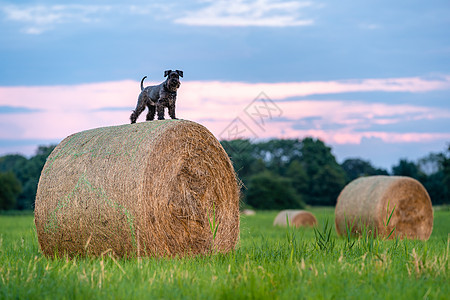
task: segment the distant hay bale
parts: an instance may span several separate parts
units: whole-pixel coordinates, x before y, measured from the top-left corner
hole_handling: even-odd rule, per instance
[[[369,231],[385,237],[395,228],[391,238],[395,236],[426,240],[430,237],[433,225],[433,212],[430,198],[424,187],[416,180],[412,178],[399,176],[371,176],[369,177],[361,177],[349,183],[341,192],[338,198],[335,210],[335,222],[337,231],[339,235],[346,234],[347,230],[351,230],[352,234],[360,234],[365,229]],[[391,220],[388,219],[392,212]]]
[[[244,209],[241,213],[241,214],[249,216],[251,215],[255,215],[256,213],[254,210],[250,209]]]
[[[311,227],[317,225],[317,220],[313,214],[307,211],[301,210],[281,210],[277,215],[274,221],[273,226],[287,226],[286,217],[287,217],[289,222],[289,226],[300,227]]]
[[[234,248],[239,236],[239,189],[232,165],[226,153],[218,141],[205,127],[193,122],[182,120],[162,120],[88,130],[67,137],[51,153],[43,169],[38,186],[35,208],[35,221],[39,244],[44,254],[48,256],[66,254],[70,256],[99,255],[109,251],[118,256],[176,256],[202,254],[211,251],[228,252]],[[210,225],[218,228],[214,239],[212,229]]]

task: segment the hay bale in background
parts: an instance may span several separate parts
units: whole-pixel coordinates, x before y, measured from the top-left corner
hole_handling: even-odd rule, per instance
[[[241,213],[242,215],[246,215],[249,216],[254,215],[256,214],[255,210],[249,209],[244,209]]]
[[[416,180],[408,177],[396,176],[371,176],[369,177],[361,177],[349,183],[341,192],[338,198],[335,210],[335,222],[337,231],[339,235],[346,234],[346,225],[353,233],[360,234],[363,230],[364,225],[368,230],[376,232],[379,236],[388,236],[395,226],[394,234],[391,237],[397,236],[418,239],[427,240],[431,234],[433,225],[433,212],[430,198],[424,187]],[[394,210],[388,225],[386,225],[392,210]]]
[[[288,217],[289,222],[289,226],[299,227],[303,227],[307,226],[311,227],[317,225],[317,221],[314,215],[308,211],[300,210],[281,210],[277,215],[274,221],[273,226],[287,226],[286,217]]]
[[[61,254],[76,255],[99,255],[108,250],[119,256],[168,256],[206,253],[212,250],[226,252],[234,249],[239,233],[239,191],[233,167],[225,151],[215,137],[204,127],[193,122],[182,120],[162,120],[88,130],[67,137],[54,150],[48,158],[41,175],[38,187],[35,208],[35,221],[39,243],[45,255]],[[214,220],[218,227],[215,240],[209,222]]]

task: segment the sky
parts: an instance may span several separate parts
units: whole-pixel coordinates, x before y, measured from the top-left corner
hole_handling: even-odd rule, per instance
[[[177,117],[194,121],[206,126],[218,139],[249,138],[256,141],[272,138],[319,138],[330,146],[339,163],[349,158],[359,158],[370,161],[374,166],[389,170],[402,159],[416,160],[434,152],[445,152],[450,142],[450,2],[437,0],[297,1],[242,0],[158,1],[0,1],[0,155],[18,153],[28,156],[34,155],[38,145],[56,144],[71,134],[88,129],[129,123],[130,111],[135,107],[142,77],[148,76],[143,85],[160,84],[164,79],[164,71],[169,69],[185,71],[177,97]],[[146,121],[144,112],[137,122]]]

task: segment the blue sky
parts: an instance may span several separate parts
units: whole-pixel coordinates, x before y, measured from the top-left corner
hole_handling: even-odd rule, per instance
[[[139,91],[139,81],[144,75],[148,75],[148,84],[161,82],[165,69],[182,69],[185,76],[179,91],[177,112],[179,117],[196,121],[205,125],[217,136],[262,92],[280,107],[281,117],[271,119],[267,128],[253,136],[259,138],[282,137],[286,138],[312,136],[320,138],[330,145],[340,162],[349,157],[359,157],[370,160],[374,165],[390,169],[400,158],[417,159],[431,152],[442,152],[450,141],[450,1],[169,1],[0,1],[0,143],[0,155],[15,152],[31,155],[38,144],[54,143],[75,132],[95,127],[127,123]]]

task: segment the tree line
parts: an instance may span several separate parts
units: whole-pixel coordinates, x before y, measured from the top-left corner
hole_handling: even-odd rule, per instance
[[[30,210],[34,208],[34,203],[36,195],[37,187],[41,172],[47,158],[51,152],[55,148],[55,144],[50,146],[39,146],[34,156],[27,158],[23,155],[15,154],[7,155],[0,157],[0,210],[9,210],[13,209],[18,210]]]
[[[374,167],[369,161],[358,158],[347,159],[341,165],[337,162],[330,147],[320,140],[307,137],[302,140],[298,139],[275,139],[259,142],[253,142],[249,140],[243,140],[221,141],[222,145],[232,161],[236,172],[241,183],[243,205],[261,209],[303,208],[305,204],[312,205],[335,205],[339,193],[347,183],[361,176],[380,175],[393,175],[410,176],[420,181],[425,187],[430,195],[433,204],[450,204],[450,145],[443,153],[431,153],[415,162],[404,159],[400,159],[397,165],[393,166],[390,172],[384,169]],[[0,157],[0,210],[30,210],[34,208],[37,186],[42,169],[48,156],[55,146],[39,146],[34,156],[28,158],[17,154],[7,155]]]
[[[434,205],[445,204],[450,204],[450,143],[447,150],[441,153],[431,153],[415,162],[403,159],[393,166],[391,171],[375,167],[369,161],[358,158],[347,159],[342,164],[338,163],[332,153],[332,149],[319,139],[307,137],[302,140],[296,139],[276,139],[260,142],[253,142],[246,140],[223,141],[222,145],[232,160],[235,170],[242,183],[243,204],[259,209],[303,208],[305,204],[334,206],[340,192],[347,183],[361,176],[382,175],[391,175],[408,176],[416,179],[424,185],[428,192]]]

